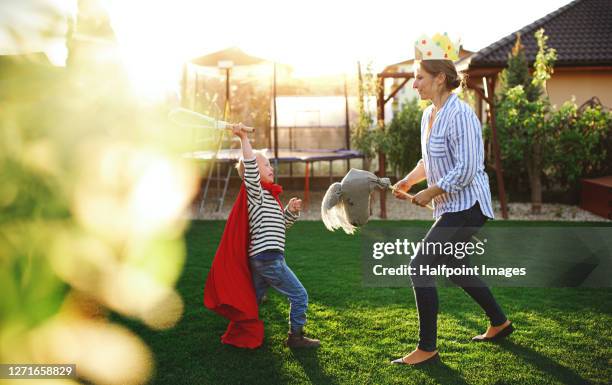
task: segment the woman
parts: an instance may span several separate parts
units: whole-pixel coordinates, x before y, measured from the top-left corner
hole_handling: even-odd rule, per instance
[[[473,110],[451,92],[462,83],[451,59],[457,57],[457,50],[446,36],[436,35],[430,40],[425,37],[416,42],[417,58],[422,59],[415,62],[415,80],[413,85],[422,99],[431,100],[432,104],[423,113],[421,124],[421,148],[423,156],[412,171],[395,185],[396,190],[407,192],[415,184],[426,179],[428,187],[415,195],[411,202],[423,207],[433,201],[435,222],[425,237],[424,242],[468,242],[487,219],[494,217],[488,178],[484,170],[484,153],[481,126]],[[419,319],[419,342],[416,349],[404,357],[391,362],[412,365],[421,364],[439,359],[436,347],[438,299],[434,276],[416,274],[411,276]],[[451,281],[464,289],[484,310],[490,321],[490,325],[485,333],[475,337],[472,341],[488,341],[500,339],[512,333],[514,329],[484,282],[474,275],[450,276]],[[421,266],[435,267],[443,264],[449,267],[460,267],[469,263],[465,258],[460,260],[452,255],[435,255],[419,252],[410,264],[418,274]],[[399,191],[393,193],[397,199],[407,199]]]

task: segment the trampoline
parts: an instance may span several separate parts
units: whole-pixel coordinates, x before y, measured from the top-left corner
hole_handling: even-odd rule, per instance
[[[329,169],[330,185],[333,181],[332,166],[332,162],[338,160],[363,159],[364,157],[361,152],[354,150],[327,150],[323,149],[301,150],[278,149],[278,160],[274,156],[274,151],[269,149],[264,149],[266,155],[271,162],[288,163],[301,162],[305,163],[304,196],[304,203],[307,207],[309,200],[310,172],[310,167],[311,163],[325,161],[329,162]],[[196,151],[184,154],[184,157],[190,159],[197,161],[210,161],[214,159],[217,163],[227,163],[231,164],[237,162],[242,154],[242,149],[224,149],[219,151],[215,160],[215,151]]]

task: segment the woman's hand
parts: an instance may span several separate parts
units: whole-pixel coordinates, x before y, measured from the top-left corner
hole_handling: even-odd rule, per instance
[[[437,184],[429,187],[421,191],[415,195],[412,199],[412,203],[421,206],[429,206],[432,199],[439,195],[447,193],[441,188]]]
[[[412,199],[412,203],[417,205],[420,206],[425,207],[430,203],[434,196],[431,189],[427,188],[418,192]]]
[[[291,198],[287,205],[287,207],[288,211],[292,213],[294,215],[298,215],[302,209],[302,200],[295,197],[294,197],[292,198]]]
[[[404,194],[401,193],[403,192],[408,192],[411,188],[413,184],[406,179],[403,179],[399,181],[393,186],[393,195],[398,199],[402,200],[406,200],[409,198]]]

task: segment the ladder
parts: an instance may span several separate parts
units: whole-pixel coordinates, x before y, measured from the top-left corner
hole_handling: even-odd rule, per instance
[[[202,217],[205,213],[207,199],[209,199],[209,194],[211,186],[211,182],[215,181],[217,195],[214,199],[216,202],[215,213],[221,212],[231,177],[233,166],[232,162],[224,162],[219,159],[219,154],[224,147],[228,149],[232,149],[232,137],[226,138],[226,130],[217,130],[219,136],[216,146],[216,150],[210,160],[210,165],[203,192],[201,198],[199,210],[199,216]],[[224,104],[223,119],[226,122],[231,113],[231,110],[229,102],[229,98],[226,94],[226,99]],[[222,174],[221,168],[223,163],[227,163],[227,170]],[[227,142],[229,144],[224,146]]]

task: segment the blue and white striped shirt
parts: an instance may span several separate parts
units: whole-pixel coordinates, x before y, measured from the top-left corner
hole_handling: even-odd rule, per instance
[[[244,159],[244,179],[247,195],[247,203],[250,237],[250,242],[248,250],[250,258],[264,251],[269,251],[273,250],[283,252],[285,248],[285,230],[291,227],[298,217],[290,212],[287,208],[283,211],[274,197],[268,190],[262,188],[260,181],[260,174],[255,156],[251,159]]]
[[[443,106],[437,113],[428,138],[427,131],[429,122],[433,109],[433,105],[429,106],[422,115],[421,128],[421,147],[428,186],[436,185],[447,192],[434,198],[433,203],[435,209],[433,214],[436,219],[446,212],[456,212],[471,208],[478,200],[483,214],[490,218],[494,218],[488,177],[484,169],[484,149],[481,124],[473,110],[452,92]]]

